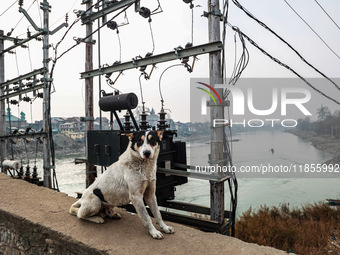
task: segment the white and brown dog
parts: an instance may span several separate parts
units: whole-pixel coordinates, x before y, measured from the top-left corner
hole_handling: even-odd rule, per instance
[[[162,131],[141,131],[128,135],[130,142],[125,152],[120,156],[118,161],[113,164],[83,192],[82,198],[73,204],[70,208],[69,212],[81,219],[88,220],[97,223],[103,223],[105,215],[115,219],[121,217],[118,213],[113,211],[113,207],[125,205],[131,201],[139,216],[152,237],[156,239],[163,239],[163,234],[154,227],[145,207],[143,200],[144,198],[162,231],[169,234],[174,233],[174,229],[163,222],[158,206],[155,194],[156,186],[156,178],[157,160],[160,148],[159,144],[162,138]]]

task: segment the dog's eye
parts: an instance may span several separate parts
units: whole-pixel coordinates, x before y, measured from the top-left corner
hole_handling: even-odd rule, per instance
[[[156,140],[154,139],[150,139],[149,142],[150,145],[155,146],[156,144]]]

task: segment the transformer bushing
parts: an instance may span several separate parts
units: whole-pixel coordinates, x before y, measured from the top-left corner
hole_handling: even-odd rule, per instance
[[[131,117],[128,111],[127,111],[125,115],[124,116],[125,119],[124,124],[124,130],[127,131],[131,131],[133,128],[131,120]]]
[[[147,118],[148,114],[146,113],[144,109],[143,109],[142,113],[140,115],[141,118],[140,123],[140,129],[143,130],[147,130],[150,126],[147,120]]]
[[[158,115],[159,113],[159,118],[157,126],[158,128],[158,130],[165,130],[170,126],[167,123],[166,119],[165,118],[166,113],[162,107],[160,114],[159,112]]]
[[[35,166],[33,167],[32,180],[35,184],[36,182],[37,184],[38,180],[37,167]]]

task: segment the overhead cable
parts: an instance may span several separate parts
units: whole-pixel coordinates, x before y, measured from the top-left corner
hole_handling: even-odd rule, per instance
[[[340,90],[340,86],[333,81],[333,80],[328,77],[322,72],[315,67],[304,58],[295,48],[279,35],[264,23],[258,19],[251,13],[245,8],[236,0],[232,0],[235,5],[240,9],[245,12],[248,16],[257,22],[262,26],[269,31],[284,43],[297,55],[299,56],[301,60],[318,73],[325,78],[330,82],[339,90]]]
[[[329,18],[337,27],[340,31],[340,27],[339,26],[334,20],[328,13],[320,4],[317,0],[315,0],[315,1],[324,12]]]
[[[340,60],[340,56],[330,47],[316,31],[309,25],[305,19],[304,20],[300,14],[299,16],[299,13],[286,1],[288,0],[284,0],[285,2],[296,15],[311,29],[315,35],[317,35],[320,40],[324,43],[329,50],[333,52],[333,54],[337,56],[337,58],[339,58]]]
[[[5,14],[8,10],[16,4],[17,1],[18,3],[18,0],[17,0],[12,3],[14,4],[12,4],[4,11],[0,14],[0,17]]]
[[[259,50],[265,55],[275,62],[284,67],[293,73],[306,83],[307,85],[320,94],[326,98],[334,102],[339,105],[340,105],[340,102],[337,100],[327,95],[315,87],[303,77],[299,74],[293,69],[289,66],[271,55],[266,51],[262,48],[254,41],[245,34],[237,27],[233,26],[229,23],[227,24],[230,25],[233,30],[240,34],[245,38],[254,46]]]

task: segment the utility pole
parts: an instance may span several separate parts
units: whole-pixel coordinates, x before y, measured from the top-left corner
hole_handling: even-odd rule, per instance
[[[51,188],[51,175],[50,152],[50,128],[49,121],[50,115],[49,117],[50,97],[50,92],[49,85],[50,87],[49,76],[49,47],[50,49],[49,40],[49,16],[50,6],[47,0],[44,0],[41,4],[41,8],[43,11],[43,61],[44,73],[43,78],[44,76],[43,99],[43,131],[47,134],[43,141],[43,157],[44,165],[43,163],[44,175],[43,182],[45,187]]]
[[[6,134],[6,115],[5,104],[5,100],[0,100],[0,136],[5,136]],[[6,140],[0,140],[0,164],[2,167],[2,163],[6,157]],[[4,54],[0,54],[0,84],[4,82],[5,73],[4,66]],[[4,49],[4,39],[1,37],[4,35],[4,31],[0,29],[0,51],[1,53]],[[4,87],[0,87],[0,97],[4,95]],[[3,171],[3,169],[1,166],[1,171]]]
[[[85,127],[86,132],[94,129],[93,122],[94,111],[93,106],[93,77],[85,79]],[[91,21],[86,24],[86,37],[92,35],[85,40],[85,71],[89,71],[93,70],[93,37],[92,39],[93,25]],[[86,187],[87,187],[94,182],[96,175],[96,170],[94,165],[86,163]],[[86,11],[93,5],[93,0],[83,0],[83,4],[87,3],[86,4]],[[86,158],[88,158],[88,154],[87,137],[86,135]],[[91,13],[91,10],[88,11]]]
[[[224,219],[224,182],[210,182],[210,203],[211,213],[210,211],[211,220],[214,220],[221,224],[223,223]],[[211,165],[218,165],[223,166],[224,162],[223,147],[223,143],[224,127],[211,127],[210,158]],[[219,0],[208,0],[208,13],[209,41],[210,43],[220,41],[220,13]],[[215,87],[216,84],[222,84],[221,63],[221,52],[213,52],[209,54],[209,72],[210,86]],[[223,106],[217,106],[210,104],[210,122],[212,126],[214,119],[224,119],[224,115]],[[220,97],[223,98],[223,89],[216,89]],[[225,173],[221,172],[214,173],[218,175],[222,175]]]

